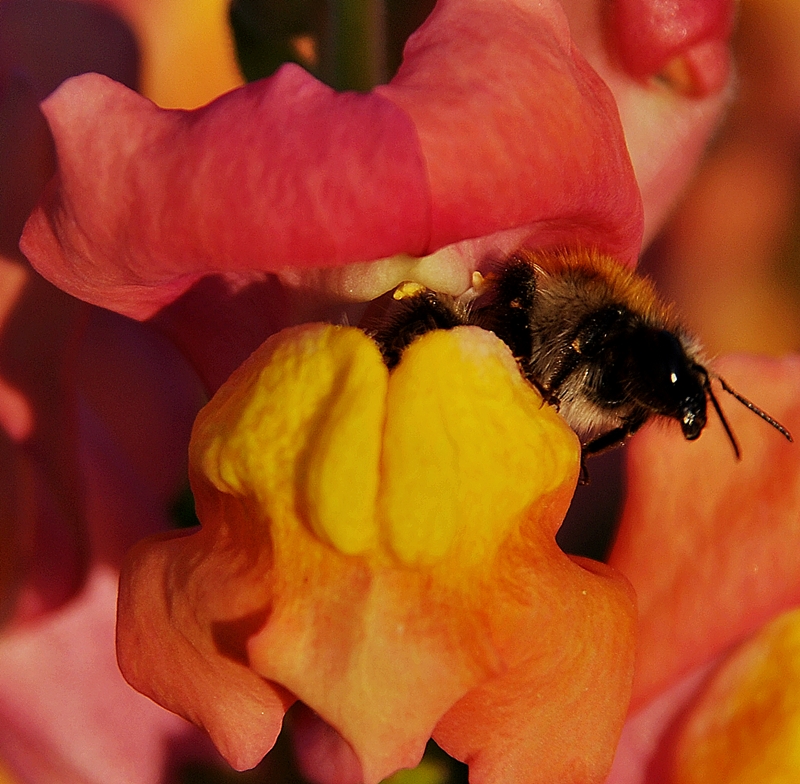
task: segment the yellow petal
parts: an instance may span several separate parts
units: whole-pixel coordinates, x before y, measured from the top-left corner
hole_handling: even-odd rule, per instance
[[[202,466],[201,474],[224,493],[256,499],[264,519],[280,521],[281,527],[306,525],[322,540],[346,554],[362,553],[376,546],[378,539],[375,505],[388,373],[375,344],[359,330],[321,325],[309,325],[285,331],[258,349],[200,413],[193,434],[190,461]]]
[[[681,733],[677,746],[673,783],[679,784],[792,784],[800,780],[800,609],[785,614],[765,627],[752,639],[735,652],[711,679]]]
[[[393,554],[407,565],[436,563],[458,542],[461,567],[487,560],[535,499],[551,492],[577,462],[577,441],[561,419],[523,378],[509,351],[493,334],[474,328],[430,332],[408,348],[389,381],[382,467],[383,482],[378,506]]]
[[[412,566],[433,564],[453,555],[460,571],[487,562],[533,502],[560,485],[578,462],[578,445],[573,433],[522,377],[508,349],[493,334],[474,328],[432,332],[413,344],[390,377],[373,342],[358,329],[309,325],[285,331],[266,343],[238,370],[197,418],[190,460],[221,492],[258,499],[261,517],[283,527],[304,526],[345,555],[372,553]]]
[[[388,373],[377,349],[356,332],[339,332],[336,348],[326,359],[325,369],[330,370],[336,364],[337,372],[329,378],[330,388],[328,408],[320,411],[320,421],[309,447],[302,484],[298,489],[302,495],[303,507],[315,533],[344,554],[351,555],[365,552],[374,548],[378,541],[378,528],[375,513],[379,476],[379,463]]]

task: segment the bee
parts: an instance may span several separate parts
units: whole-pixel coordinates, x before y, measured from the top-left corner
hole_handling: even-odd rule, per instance
[[[509,346],[524,376],[550,405],[554,406],[580,438],[584,458],[619,446],[654,416],[678,421],[685,440],[697,440],[707,423],[709,402],[720,420],[738,461],[741,449],[712,388],[712,378],[718,381],[721,388],[791,441],[792,437],[786,428],[706,368],[699,343],[678,322],[671,307],[662,302],[650,281],[598,252],[557,252],[546,254],[518,252],[500,264],[484,278],[474,299],[456,298],[416,285],[409,294],[401,287],[396,310],[372,333],[389,368],[398,363],[406,346],[430,330],[472,325],[492,331]]]

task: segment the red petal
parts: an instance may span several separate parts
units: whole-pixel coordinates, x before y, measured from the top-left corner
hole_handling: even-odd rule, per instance
[[[697,443],[682,442],[679,431],[651,428],[633,440],[629,457],[629,496],[610,563],[631,579],[637,594],[640,612],[640,634],[634,701],[638,706],[696,666],[706,662],[782,610],[800,602],[800,562],[796,556],[796,543],[800,534],[800,450],[721,390],[718,395],[742,448],[742,461],[736,461],[719,422],[713,419]],[[800,359],[777,360],[729,357],[719,368],[728,382],[795,432],[800,434]]]

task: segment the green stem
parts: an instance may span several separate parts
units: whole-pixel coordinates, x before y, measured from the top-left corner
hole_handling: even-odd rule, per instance
[[[329,62],[330,84],[340,90],[366,91],[386,80],[385,37],[385,17],[384,0],[329,0]]]

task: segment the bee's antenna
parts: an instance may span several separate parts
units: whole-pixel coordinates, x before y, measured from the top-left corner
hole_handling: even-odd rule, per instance
[[[768,414],[732,388],[727,383],[722,377],[716,376],[724,390],[731,395],[747,408],[769,424],[784,436],[789,442],[793,442],[793,438],[788,430]],[[718,411],[720,410],[712,396],[711,398],[715,405]]]
[[[708,375],[706,375],[705,390],[723,426],[734,451],[735,456],[737,460],[741,460],[741,451],[737,440],[732,430],[711,387]]]
[[[703,389],[708,398],[711,402],[723,426],[729,441],[734,451],[735,456],[737,460],[741,460],[741,450],[732,429],[729,424],[713,391],[710,381],[710,375],[706,368],[699,364],[695,363],[694,368],[703,380]],[[723,389],[725,385],[723,381]]]

